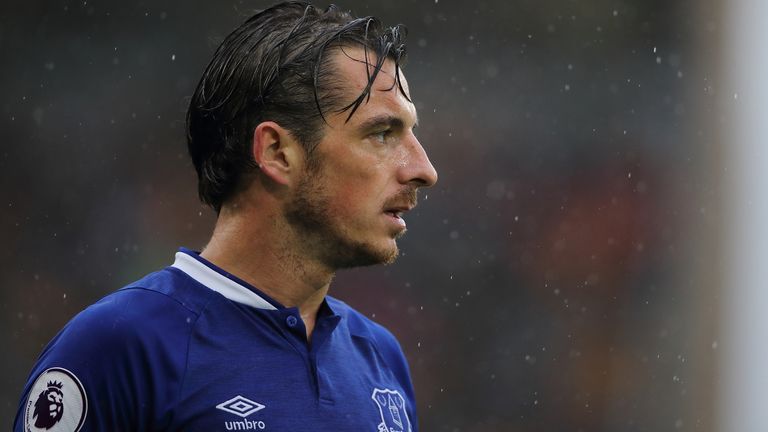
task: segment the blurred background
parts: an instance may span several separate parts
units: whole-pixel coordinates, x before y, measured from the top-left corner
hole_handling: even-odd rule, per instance
[[[377,15],[387,23],[408,25],[410,59],[405,69],[420,116],[419,136],[441,176],[438,184],[422,195],[421,204],[408,219],[410,233],[401,241],[403,256],[392,266],[340,272],[330,292],[393,330],[410,360],[423,431],[765,431],[768,427],[768,381],[763,292],[768,244],[759,224],[768,217],[761,166],[768,161],[761,138],[767,135],[761,116],[768,101],[764,22],[768,13],[758,0],[531,0],[466,2],[439,0],[380,2],[343,0],[336,3],[358,15]],[[0,5],[0,270],[1,421],[12,423],[24,381],[41,349],[76,312],[108,293],[170,263],[178,246],[202,249],[214,224],[214,214],[197,202],[195,173],[185,151],[184,122],[187,101],[218,42],[265,1],[9,1]]]

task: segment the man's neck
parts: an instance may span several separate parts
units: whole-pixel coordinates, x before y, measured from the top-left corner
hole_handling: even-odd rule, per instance
[[[274,223],[274,219],[263,217],[252,219],[245,217],[245,212],[230,213],[222,210],[210,241],[200,255],[214,264],[244,280],[286,307],[298,307],[306,328],[308,340],[311,336],[318,311],[328,291],[334,272],[322,264],[303,255],[299,244],[286,236],[286,229]]]

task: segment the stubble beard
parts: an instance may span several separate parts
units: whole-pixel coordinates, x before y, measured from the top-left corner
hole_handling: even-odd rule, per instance
[[[286,219],[293,228],[299,248],[303,248],[302,254],[316,257],[331,270],[381,264],[390,264],[395,261],[399,253],[397,246],[390,248],[378,248],[364,241],[354,239],[331,212],[331,205],[322,181],[322,165],[319,161],[315,164],[310,164],[306,174],[298,186],[295,197],[287,206],[285,212]],[[401,237],[405,233],[404,229],[395,238]]]

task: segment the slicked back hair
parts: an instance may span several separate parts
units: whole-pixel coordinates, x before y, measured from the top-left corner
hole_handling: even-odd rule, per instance
[[[356,18],[332,5],[323,11],[307,3],[292,1],[278,4],[255,14],[225,38],[207,67],[192,97],[187,115],[187,135],[188,149],[198,175],[198,190],[201,201],[211,206],[218,213],[225,202],[245,186],[250,174],[258,169],[251,152],[254,128],[263,121],[273,121],[289,131],[304,147],[310,159],[314,148],[322,138],[326,114],[348,112],[347,122],[370,95],[371,88],[385,60],[390,59],[395,62],[396,90],[408,97],[400,81],[399,69],[404,64],[406,53],[405,43],[406,29],[402,26],[386,27],[375,17]],[[368,86],[350,103],[346,85],[333,69],[331,59],[332,50],[347,47],[364,48],[368,74]]]

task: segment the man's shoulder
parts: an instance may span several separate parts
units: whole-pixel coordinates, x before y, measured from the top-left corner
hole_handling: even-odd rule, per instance
[[[90,377],[86,385],[102,380],[104,376],[96,377],[99,370],[107,371],[117,367],[132,371],[168,362],[160,359],[174,358],[181,362],[186,350],[177,348],[186,346],[202,310],[200,305],[205,299],[194,299],[194,295],[187,293],[193,287],[185,287],[184,278],[166,269],[148,275],[141,279],[107,295],[83,310],[70,320],[46,347],[38,360],[36,368],[57,366],[66,368],[75,372],[80,376]]]
[[[73,318],[64,328],[60,336],[74,337],[78,339],[91,338],[118,341],[122,338],[150,337],[154,334],[161,332],[168,336],[168,331],[174,328],[184,329],[184,326],[177,325],[179,320],[189,324],[199,315],[205,304],[205,291],[195,295],[181,275],[174,274],[173,269],[165,269],[148,275],[141,279],[107,295],[86,308]]]
[[[193,281],[180,271],[170,267],[150,274],[107,295],[84,309],[69,321],[49,345],[48,349],[58,348],[59,351],[69,352],[69,348],[80,353],[89,353],[89,346],[95,354],[105,348],[115,352],[122,352],[124,347],[158,343],[162,340],[169,341],[179,338],[184,338],[192,331],[197,320],[210,300],[210,291],[200,289]]]
[[[108,295],[86,308],[68,322],[44,349],[32,371],[24,391],[24,398],[17,414],[17,424],[41,391],[38,387],[49,381],[61,383],[67,389],[78,388],[80,393],[65,395],[68,399],[90,404],[87,410],[69,413],[85,422],[92,430],[138,430],[153,411],[143,406],[162,407],[175,395],[185,372],[187,348],[205,301],[206,291],[198,289],[198,299],[192,292],[195,287],[170,268],[151,274]],[[122,411],[118,416],[110,410],[119,406]],[[128,422],[116,428],[118,422]]]
[[[198,315],[208,304],[215,293],[211,289],[206,289],[198,282],[176,267],[167,267],[161,270],[151,273],[136,281],[125,286],[103,298],[100,302],[106,300],[122,298],[141,300],[154,304],[181,308]]]

